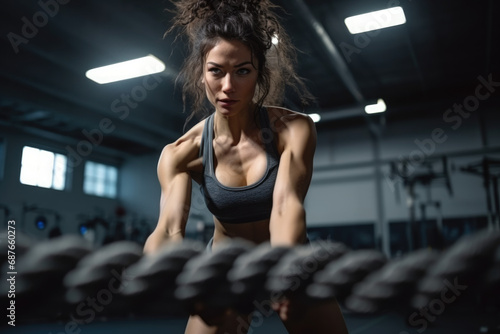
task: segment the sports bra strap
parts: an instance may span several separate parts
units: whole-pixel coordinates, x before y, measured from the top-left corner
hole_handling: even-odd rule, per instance
[[[202,158],[203,166],[206,166],[208,171],[213,170],[213,162],[212,153],[213,148],[212,146],[214,125],[214,118],[215,112],[208,116],[203,129],[199,153]],[[279,156],[275,142],[274,133],[271,126],[269,117],[267,112],[267,108],[261,106],[259,115],[260,123],[260,136],[265,145],[267,154],[271,154],[274,158],[279,160]]]

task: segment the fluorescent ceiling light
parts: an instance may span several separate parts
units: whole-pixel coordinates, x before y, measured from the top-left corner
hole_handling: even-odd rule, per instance
[[[365,107],[365,111],[367,114],[371,114],[385,112],[386,110],[386,105],[383,99],[378,99],[377,102],[377,104],[366,105]]]
[[[393,7],[386,9],[367,13],[346,18],[345,23],[348,29],[351,34],[356,34],[365,32],[389,27],[404,24],[406,20],[404,12],[402,7]]]
[[[320,115],[316,113],[311,113],[313,114],[308,114],[308,115],[313,121],[314,122],[316,123],[320,121],[321,117]]]
[[[143,76],[165,71],[165,64],[153,55],[148,55],[148,56],[114,64],[92,69],[86,72],[86,77],[100,84],[103,84]]]

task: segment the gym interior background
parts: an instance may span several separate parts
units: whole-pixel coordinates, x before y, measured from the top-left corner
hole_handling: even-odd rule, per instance
[[[352,249],[379,249],[391,259],[420,248],[443,249],[465,235],[487,228],[498,229],[500,222],[498,179],[500,175],[500,25],[495,21],[500,13],[500,3],[495,1],[365,0],[281,0],[283,24],[299,50],[297,68],[318,100],[303,110],[293,94],[288,94],[284,104],[289,108],[322,117],[317,123],[318,139],[312,184],[305,202],[310,240],[325,239],[342,242]],[[175,79],[186,53],[184,42],[165,34],[172,14],[164,10],[172,5],[166,1],[113,0],[109,1],[23,0],[3,2],[0,16],[2,46],[0,68],[0,210],[2,229],[7,229],[7,220],[15,220],[17,231],[38,242],[62,234],[80,234],[98,246],[120,240],[130,240],[142,244],[157,223],[160,191],[155,167],[162,147],[182,134],[187,113],[183,113],[180,85],[175,86]],[[167,67],[160,73],[108,84],[98,84],[84,76],[88,69],[145,56],[152,53]],[[351,34],[344,23],[346,17],[401,5],[406,17],[406,24],[359,34]],[[187,233],[188,238],[207,241],[213,230],[213,222],[195,185]],[[377,317],[351,322],[356,333],[376,333],[375,328],[366,325]],[[365,114],[365,106],[376,102],[383,98],[387,111],[375,114]],[[48,183],[29,174],[29,167],[42,172],[47,168],[53,177]]]

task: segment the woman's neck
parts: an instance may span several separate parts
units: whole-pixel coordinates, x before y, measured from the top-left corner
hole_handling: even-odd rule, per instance
[[[249,109],[232,116],[224,116],[216,111],[214,117],[214,137],[225,140],[231,140],[232,145],[236,145],[243,137],[249,137],[256,128],[255,113],[257,106],[253,103],[249,108]]]

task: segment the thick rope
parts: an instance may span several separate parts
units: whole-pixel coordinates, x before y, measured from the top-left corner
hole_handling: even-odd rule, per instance
[[[398,258],[390,260],[377,250],[349,250],[344,244],[327,241],[319,241],[296,247],[272,247],[268,244],[254,245],[243,240],[235,239],[220,245],[211,252],[206,251],[203,244],[189,240],[168,245],[155,254],[143,255],[140,245],[128,241],[118,242],[93,250],[82,238],[65,236],[35,244],[25,250],[18,261],[16,283],[16,301],[28,306],[18,313],[19,322],[71,318],[82,323],[89,319],[78,317],[79,311],[92,307],[96,315],[107,316],[200,314],[205,320],[220,316],[231,309],[241,312],[251,312],[259,302],[273,302],[292,297],[302,303],[319,303],[335,299],[349,311],[361,313],[370,313],[393,309],[425,307],[438,298],[450,299],[459,295],[467,289],[498,306],[500,295],[500,232],[483,230],[462,238],[444,251],[419,250]],[[7,279],[1,279],[0,286],[3,292],[9,289]],[[2,275],[9,271],[4,261]],[[0,299],[8,298],[4,292]]]

